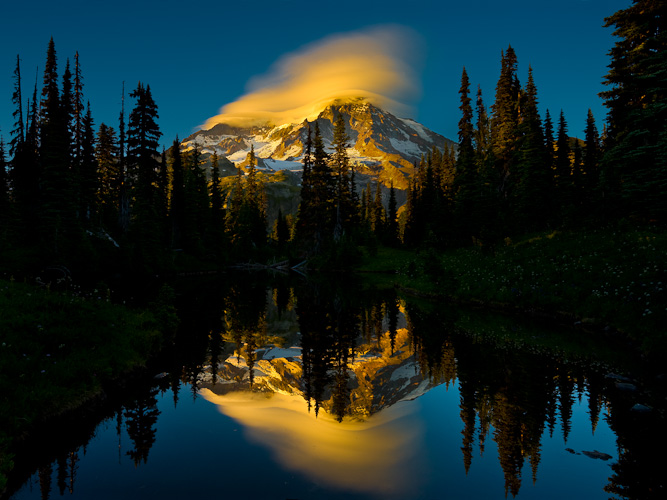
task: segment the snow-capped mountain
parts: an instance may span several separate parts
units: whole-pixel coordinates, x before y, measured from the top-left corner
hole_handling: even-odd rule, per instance
[[[365,101],[345,102],[336,101],[323,109],[316,118],[326,147],[330,151],[333,137],[333,124],[339,113],[343,115],[349,138],[348,155],[351,163],[359,168],[374,171],[399,169],[404,176],[409,174],[414,164],[435,147],[441,149],[454,143],[411,119],[399,118]],[[201,130],[187,137],[181,144],[187,149],[199,144],[204,153],[216,151],[238,166],[244,166],[247,162],[247,156],[253,145],[258,161],[258,167],[270,170],[298,170],[302,168],[303,151],[309,125],[314,130],[314,122],[305,120],[301,123],[291,123],[274,126],[240,128],[221,123],[208,130]]]
[[[388,332],[383,335],[380,341],[373,344],[363,344],[357,347],[355,357],[347,363],[347,390],[345,414],[361,420],[399,402],[416,399],[440,383],[424,375],[416,355],[410,344],[411,340],[407,328],[399,328],[396,333],[393,345]],[[217,365],[215,372],[209,364],[199,376],[198,387],[208,389],[219,396],[231,392],[252,390],[257,393],[279,393],[284,395],[305,398],[302,351],[299,346],[280,347],[264,346],[254,351],[252,366],[248,365],[247,352],[236,353]],[[332,384],[322,390],[320,406],[328,412],[333,412],[335,403],[334,388]]]

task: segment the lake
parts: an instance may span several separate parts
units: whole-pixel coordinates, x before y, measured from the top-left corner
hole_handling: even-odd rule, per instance
[[[228,276],[208,283],[193,280],[177,284],[181,325],[177,339],[146,381],[127,391],[118,404],[105,410],[90,429],[75,422],[49,431],[16,461],[24,479],[11,498],[155,498],[343,499],[524,498],[555,499],[664,498],[664,375],[628,355],[628,346],[584,331],[501,316],[444,303],[417,301],[389,290],[375,290],[349,276],[313,281],[256,275]]]

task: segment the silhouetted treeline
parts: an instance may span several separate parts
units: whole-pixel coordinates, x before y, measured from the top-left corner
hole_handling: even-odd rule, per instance
[[[101,123],[95,132],[90,103],[85,101],[82,71],[78,53],[59,76],[54,41],[49,42],[42,84],[26,92],[18,56],[14,73],[14,125],[8,147],[0,140],[0,247],[9,266],[39,267],[60,264],[91,270],[157,270],[220,265],[229,261],[263,260],[270,256],[295,259],[319,255],[332,267],[350,266],[360,245],[451,246],[474,244],[491,246],[504,238],[549,228],[588,227],[627,218],[664,224],[667,219],[667,132],[665,22],[662,1],[634,0],[632,6],[605,19],[619,39],[610,52],[609,70],[604,82],[610,88],[601,94],[610,112],[601,136],[590,109],[585,119],[584,139],[571,138],[563,111],[554,119],[548,110],[543,118],[538,111],[538,93],[531,68],[523,86],[517,76],[518,57],[511,45],[503,52],[493,105],[486,107],[480,87],[473,98],[466,69],[461,78],[458,148],[432,151],[417,164],[409,181],[406,206],[398,209],[393,185],[383,192],[379,182],[359,191],[347,153],[349,137],[341,114],[335,120],[331,154],[326,152],[318,126],[305,128],[301,201],[296,215],[279,213],[269,236],[265,192],[253,150],[231,186],[223,187],[216,153],[212,154],[210,176],[203,171],[202,151],[196,144],[184,152],[177,139],[169,151],[159,151],[158,109],[149,86],[140,82],[128,96],[135,101],[127,118],[123,102],[116,127]]]

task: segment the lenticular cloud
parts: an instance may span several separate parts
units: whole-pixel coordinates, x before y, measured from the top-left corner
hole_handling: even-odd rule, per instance
[[[362,99],[400,116],[409,116],[412,112],[412,105],[419,96],[420,87],[417,75],[417,69],[420,51],[418,37],[414,32],[400,26],[383,26],[357,32],[331,36],[280,58],[266,74],[252,79],[248,85],[248,92],[235,101],[222,107],[219,114],[207,120],[203,128],[208,129],[219,123],[242,126],[292,123],[314,118],[328,104],[336,100]]]

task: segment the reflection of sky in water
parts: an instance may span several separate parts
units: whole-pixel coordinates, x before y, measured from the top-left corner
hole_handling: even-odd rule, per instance
[[[322,409],[317,417],[308,411],[306,402],[301,397],[278,394],[269,395],[249,392],[237,392],[219,396],[207,389],[201,389],[200,394],[207,400],[217,405],[220,411],[243,425],[248,438],[269,448],[281,465],[304,474],[311,480],[354,491],[376,493],[385,496],[389,494],[404,495],[415,486],[417,458],[422,446],[422,426],[415,411],[418,406],[415,402],[399,403],[374,415],[365,421],[344,420],[341,424]]]
[[[243,393],[218,396],[205,389],[200,390],[203,397],[192,400],[187,383],[182,386],[178,405],[174,407],[173,394],[170,390],[158,396],[159,417],[156,442],[148,456],[148,461],[136,468],[126,453],[132,445],[124,429],[119,443],[113,419],[101,425],[84,451],[80,449],[75,492],[66,498],[97,499],[270,498],[357,499],[381,498],[438,499],[505,499],[504,481],[492,428],[482,455],[476,441],[470,470],[465,474],[461,451],[462,429],[458,383],[436,386],[416,400],[400,402],[375,414],[365,422],[346,421],[340,424],[322,410],[317,418],[307,411],[307,403],[300,397]],[[585,399],[573,405],[572,428],[566,444],[563,440],[561,424],[557,423],[552,437],[544,430],[537,481],[533,484],[529,462],[524,463],[519,499],[609,499],[603,488],[612,472],[610,466],[617,457],[614,436],[603,416],[593,435]],[[35,473],[30,483],[14,496],[13,500],[41,499],[39,479]],[[577,451],[596,450],[614,455],[608,462],[566,452],[567,446]],[[52,498],[58,498],[54,468]]]

